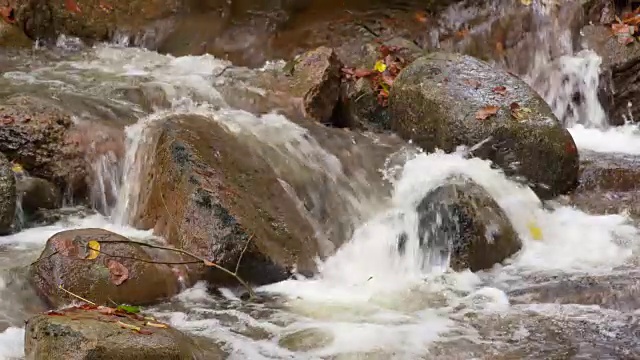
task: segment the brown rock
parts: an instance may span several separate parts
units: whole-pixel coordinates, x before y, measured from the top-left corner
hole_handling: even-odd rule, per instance
[[[580,172],[579,185],[575,193],[591,191],[604,191],[623,192],[640,190],[640,161],[633,157],[625,157],[600,153],[584,152],[580,165]]]
[[[144,305],[151,304],[165,300],[175,295],[182,290],[183,285],[188,285],[197,279],[197,275],[190,278],[188,269],[183,265],[170,265],[150,263],[149,261],[178,262],[192,260],[170,251],[153,249],[130,243],[128,239],[115,233],[101,229],[64,230],[48,239],[46,246],[39,259],[30,268],[31,281],[42,298],[53,307],[59,307],[75,299],[58,288],[60,286],[73,293],[100,305],[112,305],[111,301],[121,304]],[[95,260],[85,259],[89,252],[87,245],[90,240],[100,241],[100,252]],[[127,270],[125,271],[113,261],[120,263]],[[145,260],[140,261],[133,258]]]
[[[124,136],[122,130],[116,130],[99,124],[84,122],[74,123],[69,114],[59,107],[43,99],[29,96],[15,96],[0,104],[0,149],[10,160],[20,164],[31,175],[51,181],[61,190],[69,191],[77,198],[82,198],[87,194],[88,184],[93,183],[91,165],[100,155],[111,152],[118,158],[124,154]]]
[[[44,179],[28,176],[23,176],[18,179],[16,186],[18,195],[21,201],[22,210],[26,213],[30,214],[35,212],[39,209],[45,209],[49,210],[57,208],[61,206],[62,199],[59,189],[52,183]]]
[[[613,125],[621,125],[627,122],[640,120],[640,105],[637,100],[640,95],[640,43],[636,41],[626,46],[619,43],[616,36],[612,36],[610,26],[598,25],[590,25],[582,28],[585,46],[599,54],[603,60],[601,67],[601,87],[602,97],[606,100],[604,104],[609,119],[609,123]]]
[[[0,48],[6,49],[9,48],[30,48],[33,44],[32,40],[28,38],[20,28],[14,25],[8,24],[2,19],[0,19]]]
[[[144,170],[141,182],[147,186],[141,197],[134,223],[141,228],[150,228],[176,246],[195,253],[231,270],[235,269],[240,259],[239,274],[245,280],[261,284],[282,280],[294,265],[300,270],[314,269],[313,259],[318,253],[318,247],[309,224],[299,213],[295,204],[278,180],[271,167],[256,153],[223,128],[206,118],[197,116],[182,116],[168,119],[160,125],[154,147],[149,150],[155,160]],[[213,268],[208,279],[217,284],[235,281]]]
[[[0,152],[0,235],[4,235],[11,232],[13,222],[14,222],[16,207],[16,191],[15,178],[9,162],[4,155]]]
[[[146,326],[146,320],[129,317],[119,318],[102,314],[97,310],[65,309],[57,315],[46,314],[36,315],[28,320],[25,329],[25,354],[28,359],[37,360],[60,359],[79,360],[102,359],[106,360],[127,359],[150,360],[164,359],[171,360],[202,360],[206,359],[217,360],[226,358],[224,352],[214,345],[203,346],[185,334],[171,327],[161,328]],[[127,325],[140,328],[145,334],[120,326],[118,321]]]
[[[300,58],[296,59],[292,74],[293,77],[291,91],[291,95],[303,98],[303,107],[306,117],[325,123],[329,122],[337,102],[340,90],[341,74],[342,63],[339,61],[333,49],[325,47],[321,47],[303,54]]]

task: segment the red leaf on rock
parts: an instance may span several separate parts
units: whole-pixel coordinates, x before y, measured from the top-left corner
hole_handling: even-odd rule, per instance
[[[615,35],[627,35],[632,34],[632,27],[626,24],[620,23],[614,23],[611,25],[611,29]]]
[[[77,248],[71,239],[63,238],[58,238],[53,241],[53,248],[59,253],[64,256],[70,257],[73,256],[77,256],[78,252]]]
[[[152,331],[144,329],[141,329],[137,331],[139,334],[148,335],[152,335],[153,333]]]
[[[487,105],[480,109],[476,114],[476,119],[480,120],[484,120],[496,114],[499,109],[499,107],[494,105]]]
[[[517,102],[514,102],[510,104],[510,110],[513,111],[517,110],[521,107],[520,106]]]
[[[46,313],[46,315],[53,316],[64,316],[65,314],[61,312],[52,310]]]
[[[65,0],[65,6],[68,11],[74,13],[78,14],[82,13],[82,12],[75,0]]]
[[[105,315],[114,315],[115,311],[115,309],[108,307],[106,307],[102,306],[98,308],[98,312]]]
[[[492,91],[493,92],[500,95],[506,95],[507,91],[506,87],[504,86],[497,86],[493,88]]]
[[[382,81],[389,86],[392,86],[394,81],[394,77],[390,75],[384,74],[382,74]]]
[[[15,23],[14,10],[12,7],[8,6],[2,6],[4,7],[0,7],[0,17],[2,17],[8,24],[12,24]]]
[[[109,270],[110,274],[110,278],[111,282],[117,286],[121,284],[128,279],[129,273],[128,269],[124,265],[119,262],[112,259],[108,261],[107,266]]]

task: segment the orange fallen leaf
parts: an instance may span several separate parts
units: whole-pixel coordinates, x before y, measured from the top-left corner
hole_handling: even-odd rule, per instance
[[[122,264],[116,260],[110,259],[107,264],[107,268],[109,269],[111,282],[117,286],[121,284],[128,279],[129,273],[128,269]]]
[[[499,107],[494,105],[487,105],[480,109],[476,114],[476,119],[480,120],[484,120],[496,114],[499,109]]]
[[[612,23],[611,28],[612,32],[616,35],[623,35],[632,34],[633,32],[633,27],[623,23]]]
[[[9,24],[14,24],[16,20],[15,21],[14,11],[12,7],[10,6],[2,6],[4,7],[0,7],[0,17],[1,17]]]
[[[65,0],[65,8],[70,12],[78,14],[82,13],[82,12],[75,0]]]
[[[497,86],[493,88],[492,91],[493,92],[500,95],[506,95],[507,91],[506,87],[504,86]]]
[[[414,14],[415,18],[418,22],[425,23],[428,21],[428,17],[425,11],[419,11]]]
[[[375,71],[374,70],[366,69],[355,69],[354,72],[354,76],[357,77],[366,77],[371,75],[375,73]]]

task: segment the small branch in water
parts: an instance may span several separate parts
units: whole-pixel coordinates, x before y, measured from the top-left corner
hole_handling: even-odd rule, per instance
[[[30,267],[36,264],[41,261],[48,259],[59,253],[59,252],[57,249],[50,254],[43,258],[36,259],[36,260],[29,265]]]
[[[244,254],[246,251],[251,240],[253,239],[254,235],[252,234],[248,239],[240,255],[236,264],[235,271],[235,272],[233,273],[238,274],[239,267]]]
[[[62,285],[59,285],[59,289],[63,290],[66,293],[80,300],[92,305],[97,306],[97,304],[93,302],[71,292],[63,288]]]
[[[235,278],[239,283],[245,287],[248,292],[250,297],[254,299],[255,294],[252,288],[242,279],[235,273],[215,263],[211,262],[204,258],[182,249],[180,249],[162,246],[150,244],[143,242],[132,240],[117,240],[113,241],[105,241],[104,243],[112,244],[115,243],[131,243],[152,248],[176,252],[186,255],[198,260],[208,267],[213,267],[222,271]]]

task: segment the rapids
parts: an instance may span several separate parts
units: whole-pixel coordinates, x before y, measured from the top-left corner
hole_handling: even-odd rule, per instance
[[[541,285],[588,276],[606,282],[623,274],[623,280],[639,279],[640,233],[625,214],[593,216],[567,206],[543,207],[530,189],[508,179],[486,161],[464,158],[463,154],[423,153],[406,149],[380,170],[391,186],[391,197],[366,192],[366,188],[344,177],[339,160],[303,129],[279,115],[256,116],[227,107],[215,86],[226,79],[219,72],[231,64],[208,55],[176,57],[107,43],[77,50],[76,40],[61,38],[56,50],[35,50],[31,56],[2,58],[1,96],[19,92],[35,92],[72,105],[77,121],[92,120],[91,109],[128,123],[125,163],[119,165],[100,158],[95,165],[102,176],[94,188],[93,205],[105,213],[0,237],[0,359],[23,358],[23,321],[29,316],[30,296],[14,269],[35,260],[48,237],[64,228],[103,227],[136,239],[149,238],[151,233],[126,226],[139,194],[139,164],[145,162],[146,125],[175,113],[195,113],[207,116],[240,136],[254,135],[260,145],[278,150],[272,156],[286,157],[329,174],[353,219],[352,239],[336,251],[325,238],[326,260],[318,260],[320,272],[314,277],[294,279],[258,288],[263,301],[247,304],[239,300],[234,289],[222,289],[214,295],[201,283],[149,311],[180,329],[209,337],[223,346],[232,359],[476,359],[612,358],[639,353],[640,311],[560,302],[537,302],[525,294]],[[483,186],[506,212],[524,241],[524,249],[506,264],[481,273],[447,271],[447,255],[423,265],[421,250],[409,247],[402,256],[394,250],[397,234],[418,227],[414,209],[425,193],[441,184],[450,174],[464,174]],[[534,67],[534,71],[548,71],[548,88],[538,88],[569,128],[579,149],[633,156],[640,155],[640,132],[634,124],[608,129],[596,96],[599,57],[590,51],[565,56],[557,68]],[[122,89],[143,85],[160,89],[172,106],[149,114],[122,95]],[[584,94],[585,103],[570,117],[563,116],[571,90],[577,86]],[[543,241],[532,240],[527,227],[532,220],[542,229]],[[563,74],[572,78],[570,86],[558,80]],[[108,197],[116,197],[115,204],[109,204]],[[264,67],[283,65],[271,62]]]

